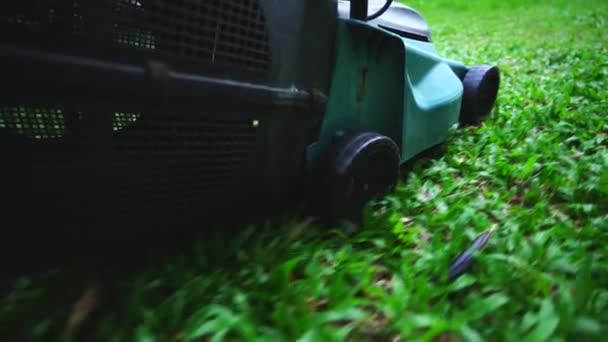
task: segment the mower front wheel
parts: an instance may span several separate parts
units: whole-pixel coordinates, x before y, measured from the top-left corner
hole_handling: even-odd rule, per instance
[[[343,137],[336,143],[330,157],[325,186],[326,197],[325,202],[329,218],[332,223],[347,221],[356,224],[362,224],[364,207],[370,200],[377,199],[393,190],[399,178],[400,161],[399,148],[393,140],[385,136],[375,133],[365,132],[367,133],[358,133]]]
[[[475,65],[468,70],[462,82],[463,86],[463,96],[460,114],[460,124],[465,126],[472,125],[480,125],[486,117],[491,113],[495,103],[500,83],[500,74],[499,70],[496,66],[486,65]]]

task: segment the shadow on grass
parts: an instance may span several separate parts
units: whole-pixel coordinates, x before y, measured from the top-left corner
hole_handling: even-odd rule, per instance
[[[45,248],[34,250],[25,243],[21,254],[5,257],[0,282],[0,294],[6,306],[0,336],[11,336],[17,340],[30,339],[32,334],[43,340],[54,340],[58,337],[65,337],[64,330],[75,320],[79,332],[76,336],[80,339],[95,336],[100,318],[139,309],[131,303],[155,278],[172,278],[165,287],[157,290],[153,302],[162,302],[164,297],[168,297],[181,285],[174,279],[213,274],[237,275],[246,264],[239,257],[239,252],[257,240],[255,234],[271,235],[273,228],[277,228],[277,235],[287,235],[284,227],[299,222],[309,226],[305,208],[301,200],[291,199],[282,203],[275,203],[265,209],[254,208],[224,220],[215,220],[204,229],[197,227],[183,227],[153,232],[137,230],[116,236],[111,236],[104,240],[84,243],[60,236]]]

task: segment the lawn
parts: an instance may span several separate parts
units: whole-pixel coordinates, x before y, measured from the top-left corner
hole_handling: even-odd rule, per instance
[[[228,241],[208,238],[177,255],[159,257],[130,272],[111,271],[89,288],[97,305],[83,304],[84,309],[96,308],[92,315],[76,314],[76,318],[87,318],[77,335],[88,341],[178,341],[195,339],[284,341],[365,340],[512,341],[575,340],[601,340],[608,332],[608,91],[608,4],[604,1],[418,0],[407,3],[421,11],[430,22],[435,43],[442,55],[471,64],[482,62],[499,64],[503,77],[496,110],[484,126],[454,131],[440,157],[419,161],[397,189],[381,203],[385,209],[368,216],[363,230],[350,232],[341,227],[329,231],[294,215],[245,228]],[[53,340],[59,337],[86,283],[68,270],[61,270],[44,275],[20,278],[9,284],[0,309],[0,340],[7,341],[27,339]],[[450,261],[480,233],[492,229],[492,237],[471,271],[452,282],[445,279]]]

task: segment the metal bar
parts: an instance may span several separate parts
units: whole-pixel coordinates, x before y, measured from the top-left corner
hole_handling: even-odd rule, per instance
[[[151,95],[147,91],[149,82],[154,82],[145,66],[104,60],[83,56],[76,56],[41,50],[0,44],[0,73],[9,84],[27,86],[34,98],[36,94],[45,95],[58,91],[70,90],[85,94],[97,94],[104,98],[118,97],[129,102],[139,104]],[[256,105],[310,107],[313,101],[310,92],[294,88],[282,88],[265,85],[211,77],[194,73],[171,70],[170,66],[165,65],[166,69],[164,84],[169,102],[187,101],[191,103],[218,103],[225,101]],[[73,94],[63,94],[68,96]]]
[[[368,0],[351,0],[350,3],[350,15],[351,19],[362,20],[367,20],[368,8]]]

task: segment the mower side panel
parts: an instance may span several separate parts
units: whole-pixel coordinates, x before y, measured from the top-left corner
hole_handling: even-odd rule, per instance
[[[397,143],[401,151],[401,161],[405,162],[421,152],[442,142],[447,138],[448,131],[458,120],[463,90],[461,79],[466,72],[466,67],[460,63],[443,59],[438,56],[432,44],[409,39],[360,21],[342,19],[338,21],[334,70],[325,116],[321,126],[318,141],[310,146],[307,155],[312,172],[320,162],[319,158],[329,146],[334,138],[348,132],[359,131],[371,131],[388,136]]]
[[[310,146],[308,153],[309,164],[313,168],[317,165],[322,154],[331,143],[333,138],[348,132],[361,131],[373,131],[388,136],[400,145],[402,138],[403,115],[404,69],[405,50],[401,39],[394,35],[387,35],[385,31],[357,21],[339,19],[335,51],[335,61],[327,106],[317,142]]]
[[[458,122],[463,90],[462,82],[459,75],[467,71],[463,66],[455,62],[447,61],[438,56],[432,44],[416,41],[409,39],[404,39],[406,55],[405,61],[406,65],[404,101],[403,142],[402,157],[405,162],[421,152],[446,140],[449,129]]]

